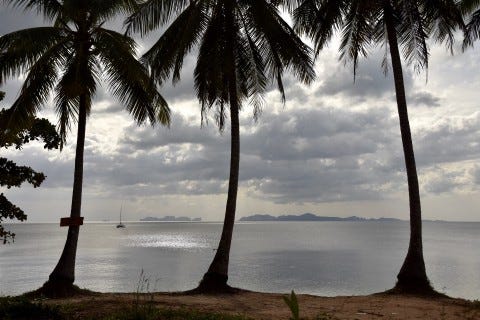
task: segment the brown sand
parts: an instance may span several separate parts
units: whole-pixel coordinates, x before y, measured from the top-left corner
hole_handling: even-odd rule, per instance
[[[377,294],[366,296],[353,296],[323,297],[308,295],[298,295],[301,318],[314,319],[319,315],[323,315],[318,319],[433,319],[437,320],[470,319],[480,319],[480,304],[460,299],[442,298],[428,298],[411,296],[387,294]],[[140,301],[154,301],[155,305],[162,308],[182,308],[210,312],[245,315],[254,319],[289,319],[289,311],[282,298],[282,294],[247,292],[243,292],[232,295],[189,295],[162,293],[141,296]],[[106,293],[92,296],[50,301],[49,303],[58,304],[69,304],[68,309],[76,314],[75,318],[79,319],[96,317],[116,311],[134,302],[139,297],[132,294],[120,294]]]

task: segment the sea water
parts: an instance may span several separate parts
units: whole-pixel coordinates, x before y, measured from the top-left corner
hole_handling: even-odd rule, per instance
[[[235,227],[230,260],[229,281],[231,285],[251,290],[266,292],[288,292],[293,289],[297,292],[328,296],[369,294],[392,288],[408,248],[409,228],[408,222],[393,222],[271,222],[237,223]],[[81,227],[78,247],[76,267],[76,285],[100,292],[135,292],[141,272],[147,277],[150,291],[174,291],[190,289],[195,287],[208,267],[215,253],[222,227],[222,223],[194,223],[126,222],[126,229],[117,229],[114,223],[88,223]],[[427,272],[432,283],[436,289],[451,296],[480,300],[480,223],[423,222],[424,252]],[[14,244],[0,246],[0,295],[13,295],[38,288],[47,280],[59,257],[65,241],[67,229],[54,224],[14,224],[7,227],[17,234]]]

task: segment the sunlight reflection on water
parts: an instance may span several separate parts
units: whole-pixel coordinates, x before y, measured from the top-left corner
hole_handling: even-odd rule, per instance
[[[209,246],[206,240],[201,238],[195,237],[189,235],[175,234],[151,234],[149,235],[133,235],[126,237],[126,241],[125,246],[130,247],[158,248],[185,249],[208,248]]]
[[[408,247],[409,227],[408,222],[273,222],[269,223],[238,223],[235,228],[231,252],[229,281],[232,286],[258,291],[289,293],[293,288],[295,292],[331,296],[365,294],[383,291],[392,287]],[[196,286],[214,257],[223,225],[204,223],[148,223],[128,223],[127,228],[117,229],[115,224],[100,223],[85,224],[81,230],[77,255],[76,280],[77,285],[96,291],[107,292],[134,292],[141,269],[152,279],[159,279],[155,291],[178,291],[191,289]],[[435,288],[451,296],[473,299],[479,299],[480,286],[479,223],[424,222],[424,249],[427,272]],[[67,230],[58,228],[58,224],[14,224],[7,226],[18,235],[14,244],[0,247],[0,295],[18,294],[38,288],[45,282],[56,263],[64,245]]]

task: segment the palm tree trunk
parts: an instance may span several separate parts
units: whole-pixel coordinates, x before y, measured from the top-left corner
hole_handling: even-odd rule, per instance
[[[86,127],[87,107],[87,97],[84,93],[80,98],[77,139],[73,187],[71,209],[70,217],[81,217],[81,212],[82,189],[83,179],[84,147]],[[56,290],[62,290],[61,286],[70,286],[73,284],[75,277],[75,263],[79,230],[79,226],[69,226],[67,238],[61,257],[55,268],[49,277],[49,282],[57,288]]]
[[[230,85],[230,105],[231,127],[231,152],[230,171],[228,193],[223,228],[220,241],[213,260],[208,270],[204,276],[198,288],[201,291],[212,292],[229,291],[233,290],[227,285],[228,277],[229,258],[235,218],[239,173],[240,149],[239,114],[239,105],[236,92],[236,83],[232,81]]]
[[[385,18],[388,36],[395,85],[396,95],[400,126],[405,162],[408,181],[410,212],[410,239],[408,252],[397,278],[396,288],[413,292],[417,292],[431,289],[429,281],[426,274],[422,243],[422,228],[421,207],[418,178],[417,173],[410,127],[409,123],[403,76],[402,65],[398,45],[397,35],[393,21],[393,15],[390,7],[386,7]]]

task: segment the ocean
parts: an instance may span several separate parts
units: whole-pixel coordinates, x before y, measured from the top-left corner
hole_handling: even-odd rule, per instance
[[[392,287],[407,250],[409,233],[408,222],[258,222],[250,223],[236,223],[230,259],[229,283],[234,286],[262,292],[295,292],[327,296],[348,295],[360,295],[383,291]],[[81,227],[77,254],[76,285],[100,292],[135,292],[141,272],[148,278],[150,291],[176,291],[195,288],[213,258],[222,227],[220,223],[126,222],[126,229],[116,229],[116,223],[88,223]],[[480,223],[442,222],[424,222],[424,250],[427,272],[432,283],[436,289],[451,296],[480,300]],[[68,230],[55,224],[12,224],[7,227],[17,234],[14,244],[0,246],[0,295],[15,295],[38,288],[47,280],[61,253]]]

